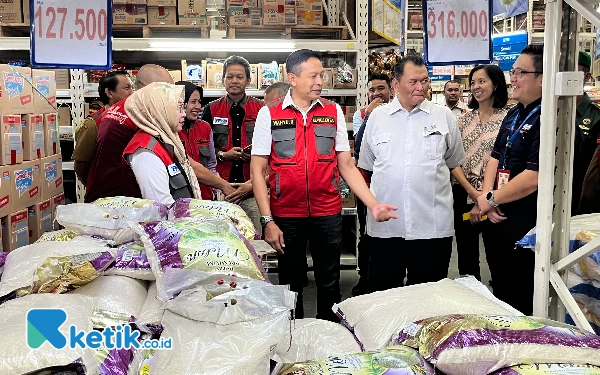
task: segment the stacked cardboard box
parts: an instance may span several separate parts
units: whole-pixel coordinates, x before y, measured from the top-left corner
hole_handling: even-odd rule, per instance
[[[177,4],[177,0],[148,0],[148,25],[176,25],[178,17]]]
[[[297,25],[308,25],[323,26],[323,14],[324,16],[323,8],[323,4],[322,0],[296,0]]]
[[[9,165],[23,162],[22,128],[21,115],[2,115],[1,120],[2,139],[0,143],[0,163],[3,165]]]
[[[112,10],[113,16],[113,25],[144,25],[148,24],[148,15],[147,0],[113,0]]]
[[[228,18],[228,22],[229,26],[237,27],[246,26],[258,26],[263,24],[263,11],[259,4],[259,0],[227,0],[226,3]]]
[[[3,250],[7,252],[13,251],[17,248],[28,245],[29,243],[28,220],[28,210],[22,210],[1,218]]]
[[[52,231],[53,229],[52,219],[51,200],[45,200],[28,208],[28,226],[29,242],[30,244],[38,240],[43,233]]]
[[[208,26],[208,20],[206,14],[206,0],[179,0],[177,9],[178,11],[178,21],[179,25],[187,25],[191,26],[204,27]]]
[[[23,23],[22,13],[22,9],[21,0],[2,0],[0,3],[0,23]]]
[[[217,63],[207,63],[206,66],[206,89],[224,89],[223,82],[223,64]]]
[[[262,4],[263,14],[263,25],[297,25],[296,0],[263,0]]]
[[[29,114],[27,115],[22,115],[22,134],[23,156],[23,160],[28,161],[39,159],[45,157],[46,146],[44,140],[44,116],[40,114],[33,115]]]

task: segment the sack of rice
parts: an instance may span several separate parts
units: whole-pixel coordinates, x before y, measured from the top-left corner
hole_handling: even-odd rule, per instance
[[[423,359],[416,350],[403,346],[389,346],[377,351],[363,352],[352,354],[333,356],[326,358],[290,365],[286,365],[279,371],[278,375],[336,375],[340,374],[349,375],[377,374],[412,375],[436,375],[433,367],[423,360]]]
[[[74,238],[78,236],[78,233],[70,230],[62,229],[57,231],[47,232],[43,233],[40,237],[35,243],[51,241],[70,241]]]
[[[173,348],[186,348],[186,350],[161,350],[156,352],[154,359],[154,367],[158,373],[187,374],[227,374],[264,375],[269,373],[271,350],[284,336],[290,329],[291,310],[295,305],[295,294],[285,286],[268,285],[263,288],[238,290],[227,293],[206,301],[206,293],[199,288],[195,291],[184,291],[176,298],[168,302],[162,323],[164,327],[163,336],[173,338]]]
[[[143,199],[123,197],[112,197],[98,200],[90,204],[81,203],[57,206],[56,219],[65,229],[73,231],[81,235],[97,236],[105,239],[114,241],[117,245],[137,240],[139,239],[129,222],[140,223],[165,219],[167,210],[165,206],[157,202]]]
[[[0,276],[2,275],[4,266],[5,260],[8,254],[7,252],[0,252]]]
[[[417,320],[437,316],[449,314],[486,314],[513,315],[511,311],[453,280],[445,279],[438,282],[421,284],[392,289],[351,298],[333,306],[333,310],[340,317],[342,322],[355,336],[364,349],[370,351],[380,349],[391,344],[394,337],[405,326]]]
[[[600,375],[600,367],[591,365],[561,364],[530,364],[528,365],[519,365],[497,371],[491,375]]]
[[[156,278],[160,298],[162,299],[161,291],[163,290],[164,273],[167,268],[175,268],[199,270],[209,273],[228,274],[234,274],[240,277],[262,280],[267,280],[266,275],[258,258],[252,247],[246,239],[240,235],[231,222],[222,220],[201,221],[183,219],[175,222],[167,221],[146,223],[143,227],[138,226],[153,272]]]
[[[156,373],[156,371],[152,372],[154,357],[156,350],[152,349],[138,349],[134,354],[133,359],[130,365],[128,370],[127,375],[151,375]]]
[[[98,364],[99,371],[99,375],[127,375],[127,372],[133,359],[134,349],[108,349],[103,347],[100,349],[94,350],[94,356]]]
[[[36,349],[29,348],[28,329],[44,329],[47,325],[47,321],[41,317],[28,315],[31,309],[64,309],[64,322],[58,329],[64,337],[68,336],[69,326],[74,326],[76,330],[88,332],[92,330],[92,325],[89,318],[94,308],[94,300],[83,296],[67,295],[39,294],[12,300],[0,305],[0,327],[2,327],[2,355],[0,355],[0,374],[24,374],[39,370],[52,368],[56,371],[84,367],[86,374],[98,374],[98,365],[91,350],[78,347],[72,348],[67,345],[59,350],[49,343],[45,343],[38,338],[40,346]],[[78,361],[79,365],[73,363]]]
[[[541,318],[518,316],[474,315],[461,315],[455,314],[419,320],[403,329],[398,335],[397,343],[418,349],[421,355],[441,371],[448,375],[484,375],[503,368],[521,364],[552,363],[600,365],[600,337],[590,333],[583,332],[573,326]]]
[[[139,242],[131,242],[122,245],[116,250],[115,263],[105,271],[105,275],[118,275],[125,276],[141,280],[147,280],[151,281],[156,280],[147,257],[143,243]]]
[[[93,318],[94,328],[101,328],[123,324],[135,320],[140,314],[143,305],[147,297],[147,289],[146,282],[122,276],[99,276],[97,279],[69,293],[71,294],[82,295],[96,299],[96,308]]]
[[[157,294],[156,282],[151,282],[149,286],[146,299],[135,322],[138,327],[143,331],[153,334],[160,334],[162,331],[161,323],[164,312],[164,303],[158,299]]]
[[[298,319],[293,322],[291,332],[287,332],[286,335],[277,346],[276,353],[281,363],[290,364],[315,360],[328,357],[339,356],[361,352],[360,347],[353,336],[346,328],[339,324],[317,319]]]
[[[114,260],[114,256],[107,247],[75,241],[63,242],[49,242],[37,243],[19,248],[9,253],[6,259],[4,270],[0,284],[0,303],[9,299],[36,293],[64,293],[82,286],[97,278]]]
[[[205,219],[224,218],[229,219],[240,233],[248,240],[260,239],[260,235],[256,230],[252,222],[244,210],[238,205],[224,201],[211,201],[195,199],[186,199],[178,199],[169,210],[169,220],[174,221],[181,218],[190,218]]]

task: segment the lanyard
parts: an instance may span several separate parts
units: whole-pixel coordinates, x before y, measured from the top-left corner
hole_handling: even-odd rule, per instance
[[[515,141],[521,129],[532,116],[538,112],[541,108],[541,103],[535,107],[521,123],[517,129],[515,129],[516,124],[519,120],[520,114],[518,114],[513,121],[509,130],[509,134],[507,136],[506,150],[505,151],[503,161],[503,169],[506,169],[506,165],[509,153],[512,147],[513,142]]]

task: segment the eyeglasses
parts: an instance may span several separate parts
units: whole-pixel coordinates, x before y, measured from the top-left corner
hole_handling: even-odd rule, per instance
[[[543,72],[539,71],[524,71],[520,69],[511,69],[509,72],[511,76],[513,76],[517,78],[521,78],[524,74],[543,74]]]
[[[178,111],[181,112],[185,112],[187,108],[187,104],[181,104],[179,105],[178,106]]]

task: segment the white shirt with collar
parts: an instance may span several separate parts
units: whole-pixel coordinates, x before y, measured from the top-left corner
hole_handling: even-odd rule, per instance
[[[375,221],[369,210],[367,221],[367,229],[370,236],[381,238],[400,237],[409,240],[451,237],[454,233],[453,216],[453,199],[450,181],[450,169],[460,166],[465,162],[465,154],[459,129],[455,118],[449,108],[432,103],[426,100],[410,112],[402,107],[398,99],[394,98],[391,102],[375,109],[369,117],[361,147],[358,166],[366,170],[372,171],[371,190],[379,202],[389,203],[398,207],[398,219],[380,223]]]
[[[256,120],[251,155],[268,156],[271,154],[272,139],[271,126],[271,114],[268,107],[266,106],[260,109]],[[335,141],[335,149],[337,152],[350,151],[347,131],[347,127],[344,114],[340,106],[336,103],[337,115],[337,129]],[[282,109],[292,107],[298,111],[303,115],[304,123],[305,127],[309,111],[316,105],[324,106],[320,99],[314,100],[311,104],[307,112],[302,111],[299,107],[295,105],[291,97],[291,88],[287,94],[282,104]]]

